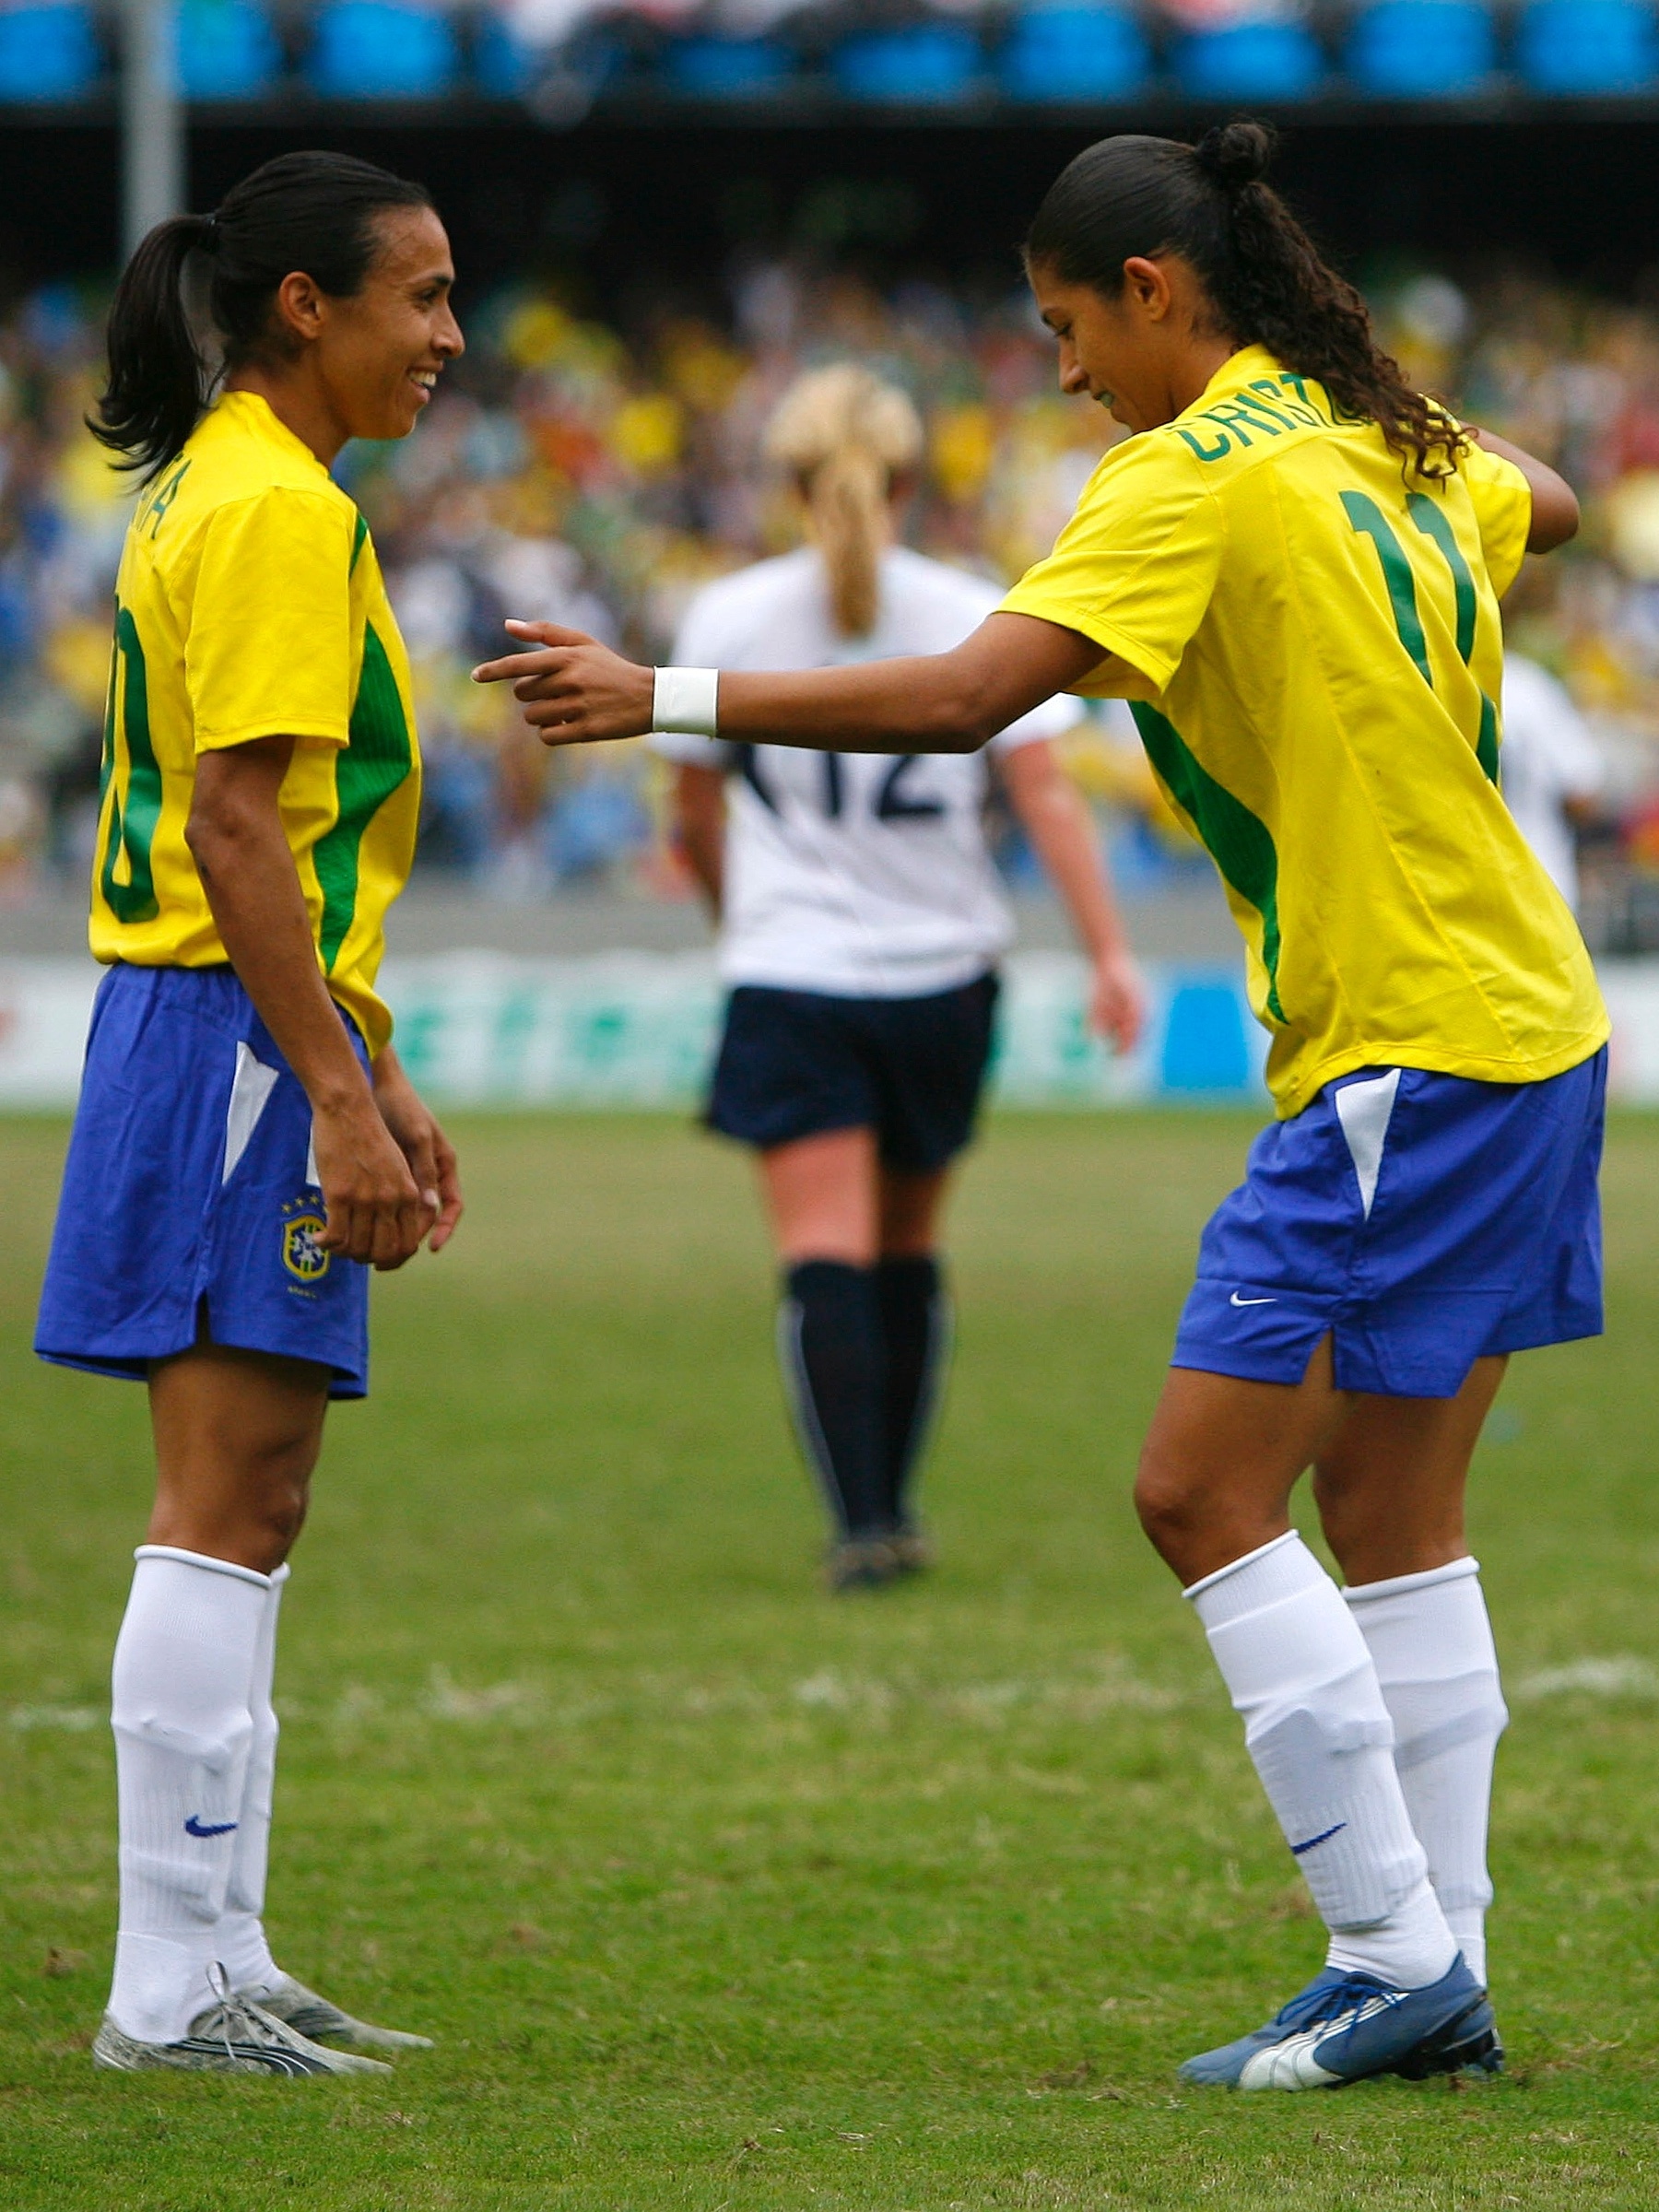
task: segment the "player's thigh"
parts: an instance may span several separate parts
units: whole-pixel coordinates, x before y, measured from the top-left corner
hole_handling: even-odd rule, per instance
[[[269,1571],[285,1557],[304,1521],[312,1473],[319,1457],[332,1372],[323,1364],[202,1342],[188,1351],[154,1364],[148,1384],[158,1476],[157,1501],[148,1538]]]
[[[1135,1502],[1148,1536],[1185,1585],[1199,1580],[1287,1531],[1288,1497],[1300,1475],[1320,1455],[1345,1416],[1347,1400],[1334,1385],[1329,1338],[1316,1347],[1301,1381],[1295,1384],[1265,1382],[1185,1367],[1171,1368],[1144,1446],[1136,1478]]]
[[[764,1149],[759,1156],[760,1173],[776,1249],[786,1264],[824,1258],[863,1267],[874,1264],[877,1244],[877,1142],[874,1128],[864,1126],[826,1131]]]
[[[1465,1555],[1464,1500],[1472,1453],[1508,1364],[1502,1356],[1477,1359],[1460,1390],[1453,1397],[1434,1399],[1356,1394],[1315,1464],[1314,1488],[1324,1533],[1350,1583],[1362,1583],[1428,1571]]]

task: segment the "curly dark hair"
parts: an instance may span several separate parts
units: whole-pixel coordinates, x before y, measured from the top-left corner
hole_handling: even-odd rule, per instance
[[[1277,141],[1268,125],[1237,120],[1213,128],[1194,146],[1147,135],[1123,135],[1098,142],[1073,159],[1044,196],[1023,246],[1027,265],[1049,268],[1064,282],[1088,284],[1109,298],[1121,292],[1126,259],[1178,253],[1193,266],[1212,306],[1218,330],[1243,344],[1260,343],[1294,372],[1319,381],[1346,417],[1376,421],[1387,443],[1418,474],[1434,479],[1451,475],[1468,440],[1438,402],[1416,391],[1374,337],[1367,305],[1354,287],[1327,265],[1277,192],[1263,180]]]

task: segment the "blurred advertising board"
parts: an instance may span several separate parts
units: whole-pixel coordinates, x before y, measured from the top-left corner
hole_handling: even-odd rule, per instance
[[[410,1073],[433,1101],[451,1108],[688,1108],[697,1101],[712,1053],[722,994],[707,953],[619,952],[547,959],[466,951],[388,960],[382,981],[397,1019],[396,1044]],[[1006,960],[994,1096],[1007,1105],[1053,1108],[1224,1102],[1266,1105],[1261,1075],[1267,1038],[1251,1018],[1239,972],[1226,966],[1147,963],[1152,1013],[1135,1053],[1118,1058],[1089,1033],[1086,1018],[1087,967],[1075,954],[1029,951]],[[53,1110],[73,1105],[98,971],[83,959],[18,958],[0,962],[0,1110]],[[1601,975],[1615,1021],[1611,1088],[1623,1103],[1659,1104],[1659,960],[1605,964]]]

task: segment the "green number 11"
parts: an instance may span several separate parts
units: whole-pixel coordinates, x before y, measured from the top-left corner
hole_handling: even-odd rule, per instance
[[[1354,531],[1371,537],[1376,547],[1399,641],[1431,689],[1433,681],[1410,563],[1396,533],[1375,501],[1364,493],[1349,491],[1339,495]],[[1422,492],[1409,493],[1406,504],[1417,529],[1435,546],[1450,571],[1453,586],[1456,648],[1465,666],[1469,665],[1477,631],[1477,596],[1473,576],[1447,520],[1434,501]],[[1495,704],[1482,693],[1477,755],[1482,770],[1495,785],[1499,780],[1499,748]]]

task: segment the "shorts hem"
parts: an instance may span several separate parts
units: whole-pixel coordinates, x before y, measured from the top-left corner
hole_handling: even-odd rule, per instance
[[[116,1381],[147,1382],[151,1366],[193,1349],[197,1339],[190,1338],[173,1347],[137,1354],[56,1349],[34,1347],[36,1357],[45,1363]],[[238,1345],[213,1338],[221,1348],[248,1350],[277,1358],[300,1359],[327,1370],[330,1377],[328,1394],[330,1400],[356,1400],[368,1396],[367,1368],[349,1368],[326,1359],[319,1359],[281,1347],[260,1345]]]

